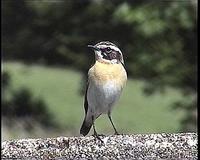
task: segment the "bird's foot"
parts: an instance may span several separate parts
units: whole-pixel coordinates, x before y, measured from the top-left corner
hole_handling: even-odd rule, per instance
[[[98,134],[98,136],[106,137],[105,136],[107,135],[102,134]]]
[[[114,134],[115,135],[120,135],[116,130]]]
[[[102,142],[103,143],[104,143],[102,139],[101,140],[100,136],[104,136],[105,135],[100,135],[96,133],[95,132],[92,136],[95,138],[96,138]]]

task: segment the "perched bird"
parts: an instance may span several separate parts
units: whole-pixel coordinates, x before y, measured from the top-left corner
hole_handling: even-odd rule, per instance
[[[88,80],[86,89],[84,105],[85,111],[85,117],[82,125],[80,130],[80,134],[84,135],[84,136],[88,134],[90,130],[91,126],[93,126],[95,136],[99,137],[95,129],[94,121],[102,114],[107,114],[116,134],[118,133],[112,121],[111,116],[111,112],[113,107],[119,98],[121,94],[123,88],[127,80],[127,75],[126,71],[124,67],[124,62],[122,53],[116,45],[112,43],[107,41],[103,41],[94,45],[87,45],[94,50],[95,56],[95,64],[89,69],[88,74]]]

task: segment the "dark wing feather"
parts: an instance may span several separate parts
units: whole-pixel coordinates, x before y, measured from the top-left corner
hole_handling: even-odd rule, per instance
[[[125,64],[120,61],[120,62],[126,71],[126,69]]]
[[[85,115],[87,114],[88,106],[87,94],[89,83],[87,81],[86,87],[85,96],[84,103]]]
[[[82,125],[80,130],[80,134],[84,135],[84,136],[88,134],[92,125],[92,121],[90,122],[86,122],[86,118],[88,109],[88,105],[87,94],[89,83],[87,83],[86,87],[85,98],[84,103],[85,113],[85,117]]]

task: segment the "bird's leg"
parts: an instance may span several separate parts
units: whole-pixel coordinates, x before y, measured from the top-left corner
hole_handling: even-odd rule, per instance
[[[113,134],[118,135],[119,135],[119,134],[116,129],[113,122],[112,121],[111,114],[112,113],[108,112],[108,116],[111,123],[114,129],[115,133]]]
[[[95,137],[103,143],[103,142],[96,131],[94,123],[94,116],[92,116],[92,124],[94,132],[93,136]]]

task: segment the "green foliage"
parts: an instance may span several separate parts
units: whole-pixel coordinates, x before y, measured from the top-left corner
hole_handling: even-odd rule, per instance
[[[11,79],[8,73],[9,72],[4,71],[2,74],[3,78],[3,82],[2,87],[3,85],[2,105],[1,110],[4,117],[9,125],[11,125],[16,118],[20,119],[21,118],[26,118],[28,129],[34,128],[33,127],[34,123],[31,123],[32,119],[42,124],[43,126],[48,127],[57,127],[58,129],[58,125],[52,120],[52,116],[47,109],[47,107],[43,100],[35,98],[34,99],[30,90],[26,88],[20,88],[17,90],[12,90],[10,84],[11,86]],[[11,93],[10,94],[10,95],[7,94]]]
[[[196,67],[197,61],[196,59],[197,51],[195,48],[197,43],[196,34],[196,17],[194,7],[188,2],[172,2],[164,2],[154,5],[158,2],[152,3],[148,3],[136,7],[128,5],[128,3],[124,3],[118,7],[114,14],[116,21],[124,23],[129,25],[132,27],[133,39],[137,40],[133,47],[129,47],[128,50],[131,50],[127,53],[134,53],[134,55],[128,55],[127,63],[131,63],[134,61],[135,65],[128,65],[128,68],[133,75],[141,78],[142,77],[148,79],[157,86],[165,84],[170,85],[184,89],[189,88],[196,91]],[[146,75],[141,72],[147,70]],[[185,85],[186,81],[192,83]],[[193,40],[193,45],[187,45],[192,42]],[[141,47],[145,45],[145,48]]]
[[[189,101],[185,99],[186,100],[176,102],[175,104],[174,102],[174,108],[180,111],[182,110],[186,110],[185,111],[186,116],[183,117],[181,121],[181,129],[182,131],[186,131],[187,133],[188,129],[190,131],[197,132],[197,106],[196,108],[197,104],[197,99],[196,95],[192,95],[191,100]]]

